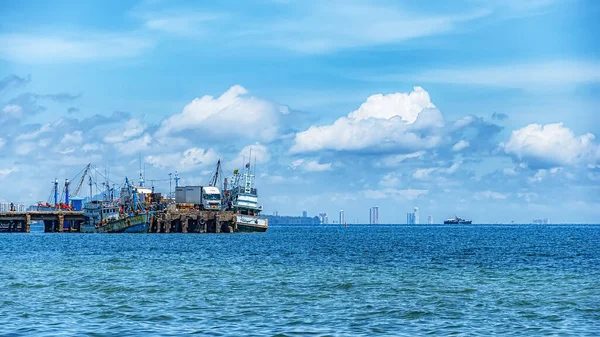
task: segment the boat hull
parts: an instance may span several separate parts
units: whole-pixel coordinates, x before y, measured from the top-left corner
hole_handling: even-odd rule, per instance
[[[152,212],[130,216],[125,218],[111,221],[101,226],[95,227],[97,226],[83,225],[81,228],[81,232],[88,233],[146,233],[148,229]]]
[[[266,218],[262,218],[257,216],[246,215],[242,215],[238,214],[236,216],[237,232],[265,232],[268,228],[268,221]]]

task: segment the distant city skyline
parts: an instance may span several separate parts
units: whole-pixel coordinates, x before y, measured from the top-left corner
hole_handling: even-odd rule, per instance
[[[352,223],[357,224],[382,224],[381,220],[377,223],[375,219],[379,219],[379,206],[373,206],[369,208],[369,217],[368,221],[361,220],[360,215],[361,212],[354,210],[348,216],[346,210],[338,210],[338,219],[333,221],[334,224]],[[385,223],[389,224],[435,224],[434,216],[428,214],[426,222],[421,223],[420,218],[421,209],[417,206],[412,207],[412,212],[405,213],[403,218],[388,222]],[[488,223],[497,224],[522,223],[523,224],[550,224],[549,218],[533,218],[533,220],[529,219],[517,221],[511,220],[511,221],[473,222],[475,224],[479,223],[484,224]],[[330,224],[327,212],[320,212],[313,215],[309,214],[308,211],[302,211],[302,217],[319,217],[321,224]],[[443,223],[443,219],[452,218],[455,216],[446,216],[448,217],[443,217],[436,223]],[[279,212],[274,210],[273,215],[279,216]],[[294,217],[294,215],[286,214],[282,216]],[[349,223],[347,219],[351,219]]]
[[[27,206],[23,204],[19,204],[8,202],[0,202],[0,212],[7,212],[11,211],[20,212],[25,212],[28,206]],[[11,208],[12,205],[12,210]]]

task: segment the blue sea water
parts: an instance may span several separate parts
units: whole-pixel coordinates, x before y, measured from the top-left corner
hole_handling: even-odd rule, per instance
[[[0,335],[62,335],[119,336],[196,334],[218,336],[413,336],[418,335],[589,336],[600,336],[600,225],[458,225],[460,226],[308,226],[271,227],[266,233],[244,234],[119,234],[112,235],[31,233],[27,234],[0,234]]]

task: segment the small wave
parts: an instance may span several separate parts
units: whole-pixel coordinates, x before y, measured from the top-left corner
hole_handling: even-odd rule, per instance
[[[406,319],[419,319],[430,315],[432,313],[424,311],[420,311],[416,310],[417,311],[410,311],[401,316]]]

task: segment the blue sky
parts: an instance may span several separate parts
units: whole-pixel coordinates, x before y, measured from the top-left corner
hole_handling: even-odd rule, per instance
[[[599,2],[578,0],[490,1],[308,1],[258,0],[217,2],[213,4],[170,1],[22,1],[0,5],[0,179],[3,200],[30,203],[48,199],[53,178],[72,178],[90,161],[102,170],[109,166],[113,180],[138,176],[140,154],[146,165],[146,179],[167,179],[169,172],[179,171],[184,184],[204,184],[219,157],[229,172],[242,165],[242,156],[252,147],[257,160],[260,199],[267,213],[294,214],[328,212],[332,220],[342,208],[350,221],[368,222],[368,208],[378,204],[382,223],[402,223],[413,206],[419,206],[422,220],[431,214],[437,222],[457,214],[480,222],[524,222],[547,217],[553,222],[598,222],[600,215],[600,89]],[[168,182],[155,182],[156,187],[168,191]]]

